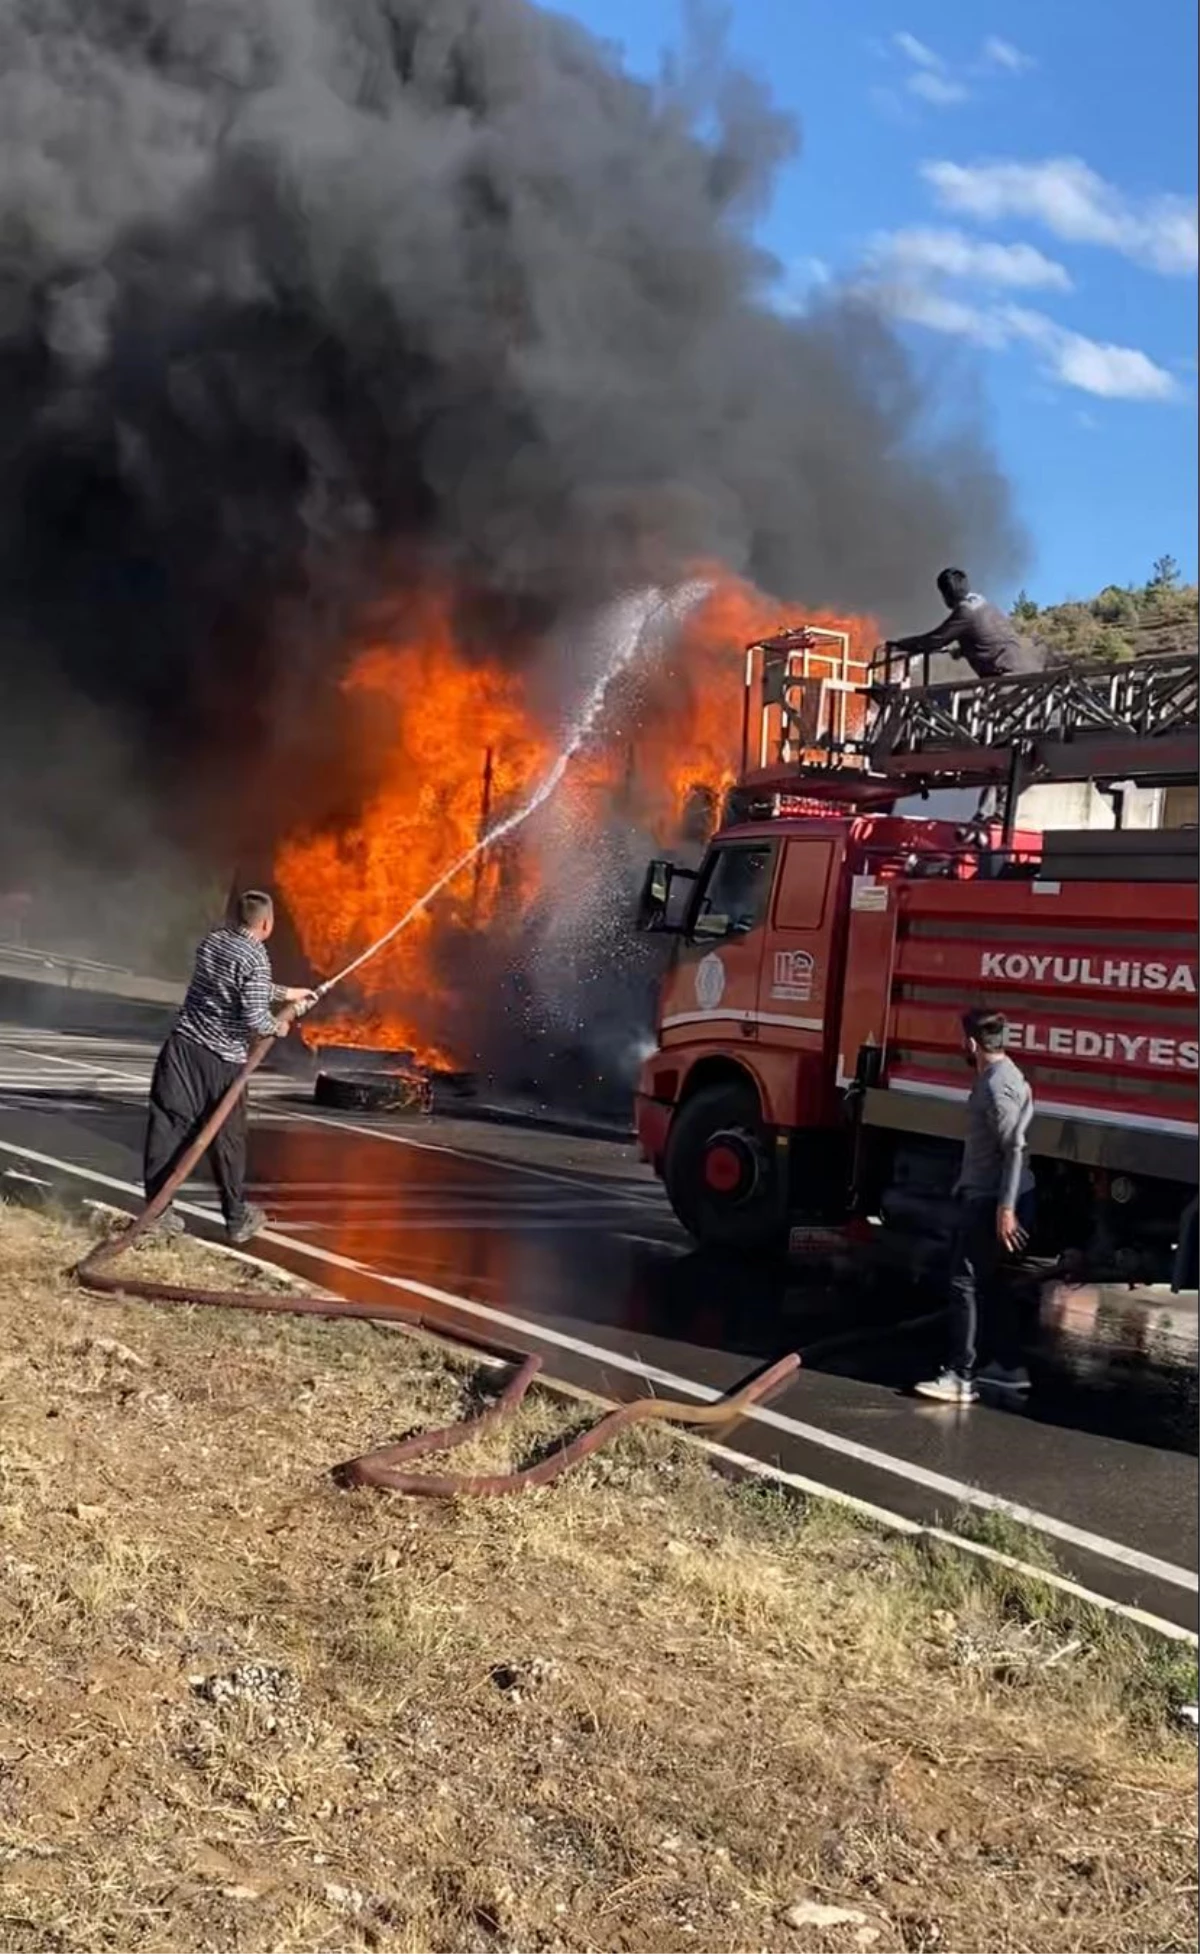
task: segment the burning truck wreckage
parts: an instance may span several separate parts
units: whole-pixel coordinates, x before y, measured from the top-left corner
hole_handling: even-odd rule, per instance
[[[816,1149],[839,1213],[893,1167],[847,1150],[832,1102],[880,1090],[856,1059],[890,1041],[917,1066],[913,1092],[953,1097],[944,1070],[956,1020],[924,999],[893,1025],[890,997],[862,1007],[845,1051],[792,1050],[812,1029],[801,1005],[835,982],[851,927],[831,897],[827,942],[716,951],[694,941],[666,961],[659,933],[630,927],[648,857],[662,860],[664,901],[700,864],[746,762],[809,757],[863,760],[843,702],[863,696],[873,642],[923,609],[936,565],[965,561],[984,585],[1010,579],[1024,552],[1005,482],[948,377],[920,373],[869,296],[831,286],[798,304],[754,228],[800,132],[726,56],[708,18],[656,80],[631,77],[611,48],[528,0],[17,0],[3,11],[0,123],[5,132],[0,586],[5,646],[0,743],[8,809],[0,850],[5,882],[34,881],[129,967],[181,906],[237,874],[275,889],[294,944],[327,993],[303,1029],[329,1092],[353,1095],[364,1069],[399,1106],[478,1082],[627,1122],[635,1077],[642,1148],[662,1168],[685,1058],[654,1066],[655,989],[677,1001],[675,1043],[720,1000],[738,1052],[777,1022],[787,1089],[754,1118],[727,1097],[680,1122],[713,1208],[739,1207],[759,1231]],[[1018,778],[972,760],[946,777],[1007,790],[1001,843],[930,820],[903,846],[885,827],[897,779],[827,798],[830,889],[855,891],[881,848],[894,875],[945,873],[958,892],[1035,860],[1015,829]],[[1133,1036],[1127,1100],[1085,1078],[1100,1122],[1192,1120],[1145,1079],[1167,1064],[1169,1099],[1194,1087],[1195,1044],[1166,1022]],[[1075,702],[1088,726],[1195,722],[1194,675]],[[813,722],[786,688],[824,630],[840,648]],[[891,968],[871,919],[915,905],[906,888],[852,905],[865,968]],[[972,753],[1021,754],[1030,736],[999,708],[969,731]],[[799,624],[763,684],[763,741],[745,653]],[[912,767],[972,719],[969,703],[913,730]],[[794,840],[751,837],[754,873],[790,876]],[[1160,1236],[1179,1189],[1169,1162],[1150,1206]],[[911,1181],[945,1165],[937,1158],[888,1142]],[[1031,1039],[1066,1036],[1022,997]],[[1095,906],[1072,922],[1104,943],[1111,923]],[[729,1050],[707,1053],[689,1076],[712,1083]],[[1057,679],[1037,709],[1062,726]],[[759,1004],[760,961],[776,1004]]]
[[[438,604],[419,605],[411,636],[371,645],[343,683],[387,729],[387,768],[359,817],[342,830],[297,834],[280,845],[272,873],[301,950],[318,976],[407,917],[406,925],[301,1032],[315,1059],[317,1100],[335,1106],[424,1113],[481,1096],[629,1126],[638,1065],[653,1043],[656,986],[664,961],[661,946],[632,927],[646,860],[663,849],[698,865],[737,777],[741,758],[744,643],[778,624],[774,606],[729,574],[710,569],[665,592],[648,590],[611,603],[573,632],[569,670],[591,688],[567,731],[538,724],[517,676],[472,667],[457,654]],[[822,623],[862,654],[870,627]],[[353,929],[343,921],[347,890],[354,891]]]

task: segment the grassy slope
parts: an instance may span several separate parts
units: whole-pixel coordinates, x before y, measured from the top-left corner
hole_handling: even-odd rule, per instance
[[[84,1239],[68,1224],[0,1208],[0,1944],[7,1950],[609,1949],[833,1947],[1140,1950],[1181,1948],[1195,1937],[1194,1746],[1172,1731],[1163,1708],[1191,1683],[1178,1656],[952,1556],[923,1554],[838,1516],[721,1482],[694,1453],[655,1436],[622,1445],[541,1495],[449,1508],[334,1490],[331,1462],[459,1408],[472,1378],[424,1344],[367,1327],[93,1304],[62,1273]],[[194,1683],[255,1660],[294,1677],[295,1700],[206,1702]],[[545,1396],[487,1456],[527,1453],[564,1420]],[[808,1898],[863,1916],[822,1931],[788,1926],[786,1909]]]
[[[1067,659],[1112,663],[1140,656],[1197,650],[1198,593],[1196,586],[1148,584],[1144,586],[1111,586],[1092,599],[1066,602],[1041,608],[1019,599],[1013,613],[1023,629]]]

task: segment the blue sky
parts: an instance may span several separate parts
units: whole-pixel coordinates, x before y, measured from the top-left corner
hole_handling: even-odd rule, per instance
[[[732,0],[726,44],[802,122],[802,153],[783,170],[760,236],[785,266],[789,301],[800,305],[824,281],[862,286],[893,316],[923,370],[948,376],[959,399],[974,400],[1012,481],[1017,512],[1032,539],[1025,585],[1042,602],[1146,577],[1153,559],[1168,550],[1196,576],[1196,16],[1192,0],[958,0]],[[680,32],[681,0],[558,0],[558,6],[622,49],[631,69],[651,74]]]

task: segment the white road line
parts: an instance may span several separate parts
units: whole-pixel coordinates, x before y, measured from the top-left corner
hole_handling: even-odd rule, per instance
[[[53,1048],[69,1053],[79,1046],[94,1054],[98,1052],[109,1056],[115,1052],[139,1056],[153,1048],[148,1041],[116,1040],[103,1037],[69,1034],[49,1028],[16,1024],[8,1021],[0,1025],[0,1045],[7,1047],[23,1046],[29,1037],[42,1040]]]
[[[259,1108],[264,1118],[276,1122],[298,1121],[410,1148],[419,1151],[431,1152],[576,1189],[591,1188],[605,1192],[612,1191],[614,1183],[593,1177],[573,1176],[489,1155],[485,1157],[445,1143],[421,1140],[410,1135],[382,1130],[296,1108],[281,1112]],[[124,1074],[80,1060],[66,1059],[9,1045],[8,1050],[36,1059],[44,1057],[51,1063],[85,1068],[104,1077],[147,1088],[149,1081],[149,1070],[143,1078]],[[650,1183],[629,1182],[630,1199],[656,1206],[660,1197],[657,1188]],[[295,1081],[286,1084],[295,1090]],[[270,1081],[257,1081],[260,1086]]]
[[[6,1070],[3,1075],[5,1081],[28,1086],[35,1083],[61,1085],[66,1089],[81,1087],[93,1079],[110,1083],[114,1086],[135,1083],[131,1075],[126,1075],[106,1067],[96,1067],[75,1059],[64,1059],[47,1056],[25,1070]],[[66,1068],[78,1075],[65,1080],[47,1073],[45,1067],[48,1062]]]
[[[476,1180],[416,1181],[406,1178],[391,1183],[378,1180],[337,1182],[333,1181],[275,1180],[253,1177],[246,1183],[253,1192],[273,1198],[308,1201],[317,1206],[344,1196],[369,1203],[394,1205],[398,1200],[428,1201],[442,1198],[485,1206],[509,1202],[514,1198],[509,1189],[482,1187]],[[595,1204],[589,1190],[582,1197],[578,1189],[532,1190],[524,1198],[528,1204],[544,1205],[549,1211],[562,1210],[574,1204],[567,1197],[572,1190],[579,1206],[622,1204],[622,1196],[603,1197]],[[208,1184],[202,1177],[188,1181],[188,1187]]]
[[[771,1465],[716,1442],[684,1434],[711,1456],[728,1461],[736,1470],[761,1479],[782,1483],[806,1495],[833,1501],[871,1521],[909,1537],[933,1539],[976,1558],[1017,1571],[1103,1611],[1117,1615],[1169,1639],[1196,1648],[1198,1635],[1178,1624],[1090,1589],[1056,1572],[1031,1565],[963,1535],[919,1522],[776,1465]]]
[[[315,1211],[325,1209],[338,1211],[349,1201],[360,1209],[403,1210],[448,1210],[471,1209],[481,1212],[509,1213],[515,1204],[523,1208],[548,1214],[610,1212],[629,1212],[629,1204],[610,1198],[552,1193],[536,1188],[530,1190],[453,1188],[415,1192],[399,1179],[391,1191],[384,1182],[382,1191],[347,1195],[341,1199],[334,1194],[314,1195],[277,1188],[272,1198],[279,1201],[302,1202]],[[261,1192],[252,1179],[249,1185]]]
[[[525,1212],[516,1204],[509,1214],[473,1217],[448,1213],[444,1216],[422,1217],[399,1213],[392,1219],[358,1215],[352,1210],[326,1220],[305,1216],[302,1222],[289,1216],[280,1217],[285,1225],[353,1234],[377,1233],[394,1234],[399,1230],[406,1234],[435,1233],[440,1235],[479,1232],[560,1232],[576,1234],[594,1232],[594,1221],[585,1215],[548,1218]]]
[[[144,1071],[136,1074],[89,1060],[15,1046],[0,1039],[0,1051],[31,1060],[35,1066],[54,1065],[86,1074],[109,1086],[132,1085],[144,1091],[149,1087],[153,1068],[152,1061],[147,1060]],[[274,1097],[294,1088],[294,1080],[270,1075],[253,1079],[250,1096],[264,1093]],[[19,1074],[19,1082],[27,1087],[35,1084],[39,1076],[36,1069]],[[82,1086],[83,1080],[76,1078],[64,1082],[65,1087]],[[136,1052],[131,1055],[134,1063],[139,1062]]]
[[[127,1111],[129,1104],[128,1088],[118,1083],[93,1077],[64,1080],[56,1077],[52,1082],[44,1074],[37,1080],[26,1078],[18,1080],[0,1078],[0,1089],[9,1105],[19,1104],[26,1110],[35,1110],[38,1105],[54,1111],[95,1109],[118,1114]]]
[[[1003,1514],[1054,1539],[1192,1594],[1200,1591],[1196,1573],[1027,1506],[767,1408],[753,1405],[745,1415],[748,1419],[871,1468],[905,1480],[963,1504]],[[368,1277],[383,1285],[604,1364],[707,1403],[715,1402],[724,1394],[681,1375],[558,1330],[536,1320],[526,1319],[410,1278],[386,1274],[352,1258],[269,1229],[260,1238],[333,1268]],[[62,1159],[0,1140],[0,1151],[142,1199],[141,1189],[133,1184]],[[180,1202],[183,1212],[203,1213],[190,1204]]]
[[[26,1086],[39,1085],[44,1088],[51,1085],[56,1089],[61,1086],[63,1090],[81,1089],[87,1086],[94,1088],[93,1082],[99,1083],[97,1075],[77,1061],[57,1061],[71,1065],[88,1076],[63,1080],[56,1075],[49,1075],[42,1064],[25,1070],[4,1069],[0,1076],[0,1083],[15,1086]],[[121,1083],[120,1075],[105,1073],[100,1077],[110,1081],[114,1087]]]
[[[134,1075],[120,1072],[113,1068],[77,1059],[61,1057],[50,1053],[38,1052],[15,1046],[4,1047],[16,1055],[60,1066],[93,1073],[105,1078],[112,1079],[144,1088],[148,1082],[149,1075]]]
[[[614,1181],[570,1175],[489,1155],[485,1157],[443,1142],[421,1140],[409,1135],[365,1126],[346,1120],[333,1119],[317,1114],[298,1110],[290,1114],[273,1113],[268,1116],[276,1120],[294,1118],[315,1125],[421,1151],[432,1152],[577,1189],[585,1187],[606,1191],[613,1191]],[[657,1191],[651,1184],[629,1182],[631,1197],[644,1202],[655,1198]]]
[[[57,1078],[51,1083],[44,1073],[37,1075],[0,1075],[0,1089],[9,1099],[27,1101],[37,1098],[43,1103],[53,1103],[56,1109],[68,1106],[82,1107],[104,1097],[127,1099],[127,1088],[93,1077],[68,1081]]]

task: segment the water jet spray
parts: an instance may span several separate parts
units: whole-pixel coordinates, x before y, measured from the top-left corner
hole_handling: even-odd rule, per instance
[[[550,770],[520,807],[493,824],[438,877],[398,920],[341,969],[315,987],[314,1004],[303,1008],[302,1015],[386,948],[472,863],[524,825],[555,794],[571,761],[595,729],[612,685],[631,665],[649,641],[653,628],[679,623],[709,594],[711,584],[696,578],[665,593],[654,589],[641,594],[643,613],[638,626],[618,639],[608,660],[583,703]]]

